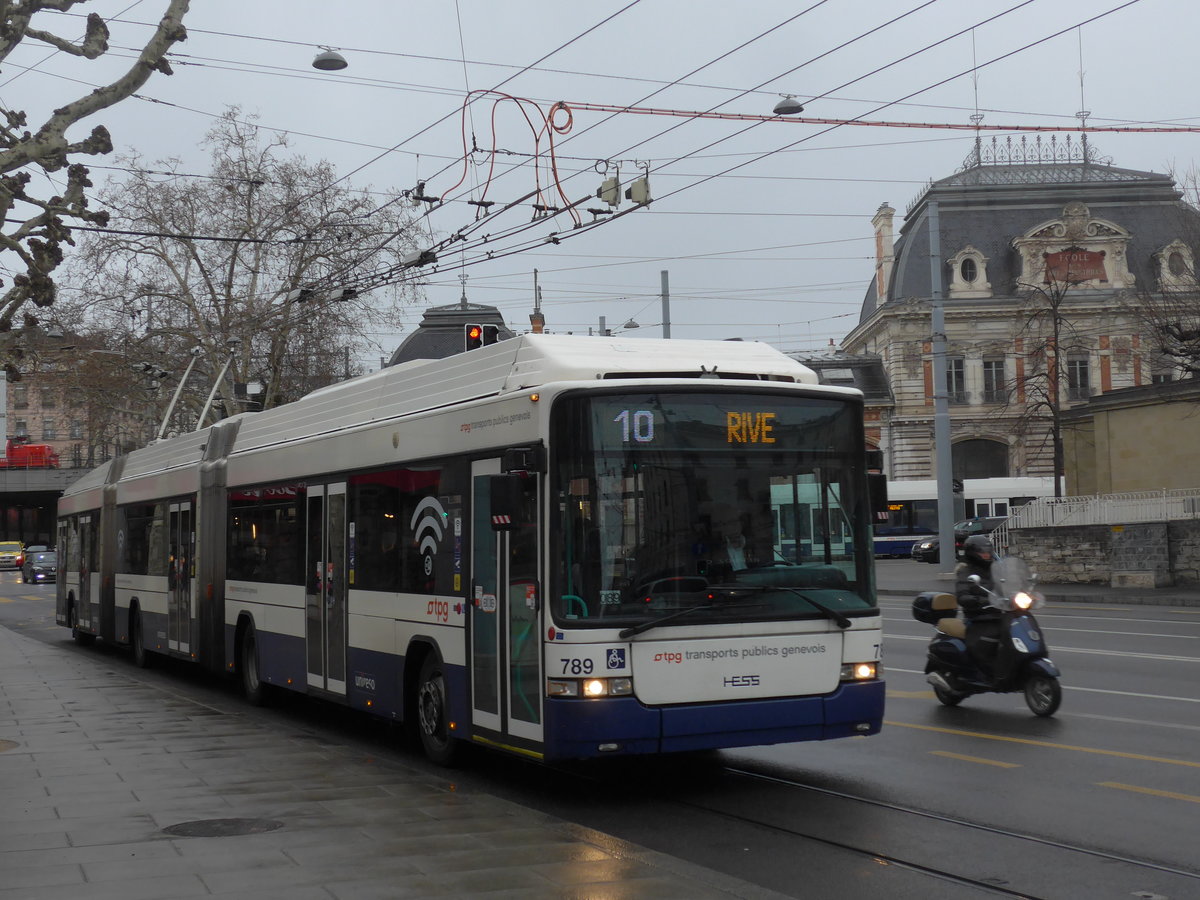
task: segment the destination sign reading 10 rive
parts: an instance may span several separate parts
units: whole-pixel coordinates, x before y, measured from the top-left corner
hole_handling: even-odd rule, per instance
[[[768,444],[776,442],[774,431],[776,412],[726,412],[725,442],[729,444],[758,443]],[[653,443],[655,439],[654,413],[649,410],[632,410],[625,409],[620,411],[613,420],[619,427],[622,443]]]
[[[610,431],[602,443],[611,446],[616,440],[622,445],[674,446],[687,445],[771,445],[777,442],[778,415],[775,411],[755,410],[722,410],[709,406],[689,405],[682,409],[675,407],[665,412],[659,410],[609,407],[608,412],[611,416]]]

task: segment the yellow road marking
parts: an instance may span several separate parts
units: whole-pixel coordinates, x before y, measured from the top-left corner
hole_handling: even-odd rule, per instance
[[[935,750],[929,752],[933,755],[965,761],[995,766],[1005,768],[1012,768],[1021,767],[1020,764],[1010,763],[954,753],[946,751]]]
[[[930,690],[916,691],[886,690],[886,697],[908,698],[931,699],[935,697],[934,692]]]
[[[1193,761],[1159,757],[1127,752],[1071,745],[1031,739],[967,731],[963,730],[885,720],[884,724],[890,727],[899,727],[990,740],[1085,753],[1128,759],[1161,763],[1194,768],[1200,768],[1200,761]]]
[[[1200,796],[1191,795],[1174,792],[1142,787],[1114,782],[1102,782],[1097,785],[1111,788],[1173,799],[1183,800],[1189,802],[1200,803]]]

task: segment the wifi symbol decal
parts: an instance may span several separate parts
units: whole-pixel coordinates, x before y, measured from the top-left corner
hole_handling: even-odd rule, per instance
[[[426,574],[431,574],[433,565],[433,558],[444,533],[443,523],[446,517],[446,512],[435,497],[427,497],[420,502],[415,509],[411,519],[410,526],[413,530],[415,540],[419,546],[420,551],[424,557],[424,566]]]

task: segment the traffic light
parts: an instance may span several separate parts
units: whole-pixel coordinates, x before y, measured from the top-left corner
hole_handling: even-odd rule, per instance
[[[464,329],[465,339],[465,349],[469,351],[483,346],[483,327],[479,324],[472,323],[465,325]]]
[[[468,323],[464,328],[465,350],[471,350],[496,343],[499,338],[499,326],[494,324]]]

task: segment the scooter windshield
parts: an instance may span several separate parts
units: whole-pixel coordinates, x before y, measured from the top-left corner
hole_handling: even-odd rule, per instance
[[[1006,557],[993,563],[992,576],[999,602],[995,605],[1008,609],[1014,608],[1013,598],[1022,593],[1029,595],[1033,602],[1020,608],[1030,608],[1042,605],[1043,599],[1035,589],[1036,577],[1024,560],[1017,557]]]

